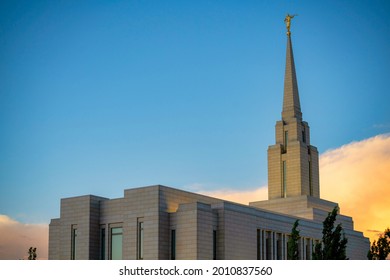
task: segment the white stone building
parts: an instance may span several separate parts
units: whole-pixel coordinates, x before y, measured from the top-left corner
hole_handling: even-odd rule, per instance
[[[302,118],[292,49],[290,32],[287,32],[287,51],[282,119],[276,123],[276,144],[268,147],[268,162],[269,196],[267,201],[250,202],[247,206],[215,198],[158,185],[125,190],[123,198],[111,199],[89,195],[62,199],[60,218],[51,220],[49,231],[49,259],[156,259],[272,259],[279,260],[287,258],[287,240],[295,221],[299,219],[300,240],[299,245],[299,259],[311,259],[313,245],[322,239],[322,222],[337,204],[320,198],[318,152],[316,147],[310,145],[310,132],[308,124]],[[354,230],[352,218],[339,214],[337,222],[341,223],[348,241],[347,248],[347,257],[351,259],[365,259],[369,248],[369,240],[360,232]]]

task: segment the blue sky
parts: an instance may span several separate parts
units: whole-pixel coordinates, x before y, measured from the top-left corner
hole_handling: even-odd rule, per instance
[[[286,13],[299,14],[292,22],[292,38],[303,117],[311,126],[311,141],[321,152],[390,131],[390,96],[388,88],[390,77],[390,1],[202,1],[1,1],[0,9],[0,213],[28,223],[48,223],[51,218],[59,217],[59,200],[64,197],[92,194],[113,198],[122,196],[125,188],[161,184],[193,191],[230,188],[243,190],[267,185],[267,147],[274,143],[274,125],[281,117],[286,40],[284,20]]]

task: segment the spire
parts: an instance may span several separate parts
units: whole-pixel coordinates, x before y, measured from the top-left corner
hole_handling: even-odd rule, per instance
[[[306,196],[320,198],[319,181],[318,149],[310,144],[310,129],[308,123],[302,120],[302,114],[301,110],[293,55],[290,29],[291,19],[296,15],[287,15],[285,19],[287,30],[287,45],[283,108],[281,121],[277,121],[275,127],[275,144],[268,147],[268,195],[269,199],[275,199]]]
[[[302,115],[300,105],[299,95],[296,75],[295,68],[293,53],[291,39],[291,33],[289,29],[290,26],[288,24],[287,39],[286,66],[285,70],[284,91],[282,118],[284,120],[292,118],[296,118],[301,119]]]

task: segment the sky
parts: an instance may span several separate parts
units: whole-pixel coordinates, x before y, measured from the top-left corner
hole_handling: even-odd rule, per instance
[[[206,194],[230,195],[229,199],[243,201],[267,199],[267,148],[274,143],[274,125],[281,117],[286,46],[286,32],[283,20],[287,13],[298,14],[292,21],[292,41],[303,117],[310,125],[311,143],[319,149],[320,157],[321,197],[340,203],[342,213],[353,216],[356,228],[371,236],[390,226],[389,212],[390,178],[386,173],[390,168],[390,96],[388,88],[390,57],[390,1],[380,1],[102,1],[15,1],[0,1],[0,258],[22,258],[26,247],[35,242],[45,251],[48,237],[41,233],[39,241],[21,232],[28,231],[46,232],[50,219],[59,217],[60,198],[89,194],[112,198],[122,197],[124,189],[159,184]],[[13,236],[20,249],[10,248],[8,236]],[[363,204],[369,211],[356,211]]]

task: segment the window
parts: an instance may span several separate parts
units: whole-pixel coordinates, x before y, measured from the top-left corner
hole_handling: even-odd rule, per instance
[[[77,235],[78,237],[77,225],[72,225],[71,234],[72,234],[71,241],[71,258],[72,260],[76,260],[77,254]]]
[[[266,243],[266,231],[262,230],[261,231],[261,250],[260,255],[261,253],[261,259],[264,260],[266,259],[266,250],[267,252]]]
[[[306,142],[306,136],[305,129],[303,129],[302,132],[302,140],[305,144]]]
[[[312,179],[312,166],[310,158],[308,163],[309,165],[309,188],[310,196],[313,196],[313,192]]]
[[[257,229],[257,260],[260,260],[261,258],[261,230],[259,229]]]
[[[113,227],[115,228],[111,228],[111,259],[114,260],[121,260],[122,258],[122,237],[123,231],[122,227]]]
[[[217,258],[217,231],[215,230],[213,230],[213,260],[216,260]]]
[[[283,244],[282,241],[282,234],[278,233],[276,235],[277,240],[276,241],[276,259],[278,260],[282,260],[282,247],[283,249],[282,244]]]
[[[138,240],[137,259],[138,259],[142,260],[144,257],[144,223],[143,221],[139,221],[138,224]]]
[[[311,241],[310,239],[306,239],[306,258],[304,259],[309,260],[311,259],[311,249],[310,251],[311,247]]]
[[[286,161],[283,161],[282,166],[283,164],[282,169],[282,197],[285,198],[287,197],[287,170]]]
[[[176,232],[173,228],[173,230],[171,230],[171,260],[175,260],[176,258]]]
[[[106,246],[106,231],[105,227],[101,227],[100,232],[100,258],[101,260],[105,260],[106,258],[106,252],[105,254]]]
[[[272,238],[271,236],[272,232],[266,232],[266,260],[272,260],[272,253],[273,249],[272,242]]]
[[[288,253],[291,247],[290,243],[288,242],[286,244],[287,253],[286,258],[288,260],[290,260]],[[286,236],[287,240],[289,240],[291,236],[292,235],[288,235]]]

